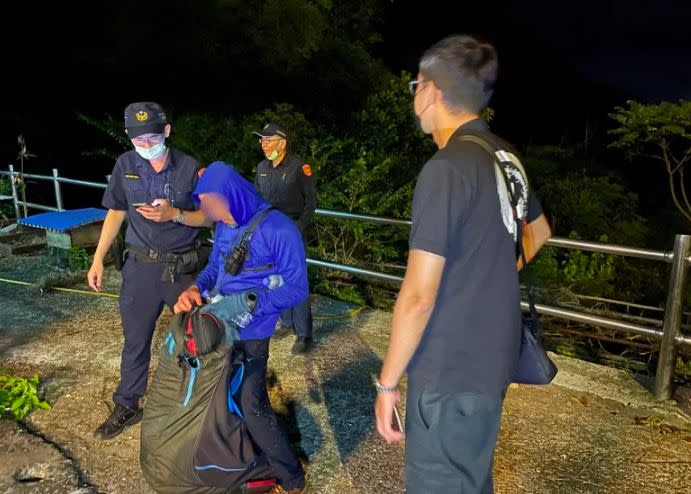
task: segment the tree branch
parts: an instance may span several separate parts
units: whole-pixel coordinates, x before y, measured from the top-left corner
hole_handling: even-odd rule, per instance
[[[659,143],[659,145],[663,153],[663,161],[664,161],[667,168],[667,170],[671,177],[672,172],[672,168],[668,152],[668,144],[666,140],[667,139],[662,139]]]
[[[673,201],[678,209],[689,222],[691,222],[691,213],[685,210],[681,205],[678,200],[675,190],[674,186],[673,175],[669,174],[669,183]]]
[[[684,166],[691,156],[691,148],[689,148],[683,158],[680,159],[676,164],[675,168],[673,169],[673,173],[679,170]]]
[[[687,211],[691,212],[691,204],[688,199],[685,188],[684,171],[683,167],[679,172],[680,180],[680,184],[682,196],[687,209]]]

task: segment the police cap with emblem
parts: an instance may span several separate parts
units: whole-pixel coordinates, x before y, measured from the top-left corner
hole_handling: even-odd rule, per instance
[[[267,123],[261,131],[255,131],[254,134],[260,137],[269,137],[278,136],[283,139],[288,139],[287,132],[286,134],[285,130],[278,125],[274,123]]]
[[[144,134],[163,134],[168,121],[164,111],[160,105],[154,102],[137,102],[127,106],[124,113],[125,125],[129,139],[133,139]]]

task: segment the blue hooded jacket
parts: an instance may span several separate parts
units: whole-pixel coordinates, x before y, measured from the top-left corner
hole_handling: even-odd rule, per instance
[[[214,245],[207,265],[195,282],[201,292],[207,291],[211,292],[220,280],[219,294],[227,295],[251,291],[257,292],[258,299],[251,323],[240,331],[240,340],[247,340],[264,338],[272,336],[281,311],[294,306],[305,299],[309,295],[305,251],[301,235],[294,222],[280,211],[274,210],[268,213],[256,229],[250,241],[249,252],[243,268],[272,265],[271,269],[256,271],[242,269],[236,277],[226,273],[224,268],[225,258],[239,242],[252,218],[258,213],[270,207],[256,192],[252,184],[243,178],[232,166],[222,162],[213,162],[201,176],[193,194],[195,201],[200,202],[199,195],[206,193],[220,194],[227,199],[232,217],[238,223],[236,228],[221,222],[215,224]],[[284,284],[277,289],[267,290],[262,281],[273,273],[283,276]]]

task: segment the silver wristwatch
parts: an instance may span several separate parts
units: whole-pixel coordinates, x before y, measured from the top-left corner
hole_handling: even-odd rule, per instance
[[[183,223],[185,215],[184,216],[184,211],[180,209],[180,213],[175,217],[174,221],[177,223]]]
[[[380,383],[378,379],[375,375],[372,375],[373,382],[376,389],[377,393],[389,393],[397,391],[397,386],[385,386]]]

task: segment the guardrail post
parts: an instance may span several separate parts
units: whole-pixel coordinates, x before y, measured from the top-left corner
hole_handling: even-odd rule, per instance
[[[663,333],[656,372],[656,377],[654,394],[658,400],[669,400],[671,396],[671,388],[676,362],[676,338],[680,332],[681,322],[683,314],[684,291],[686,283],[687,271],[687,258],[691,241],[691,235],[677,235],[675,239],[670,277],[664,316]]]
[[[19,219],[21,218],[19,204],[18,194],[16,185],[14,168],[11,163],[8,167],[10,174],[10,179],[11,187],[13,202],[15,210],[16,218]]]
[[[56,205],[59,211],[64,211],[61,191],[61,186],[59,180],[59,174],[58,169],[52,169],[52,170],[56,201]]]

